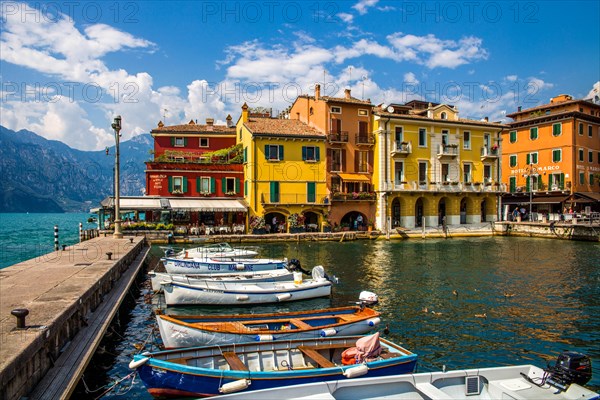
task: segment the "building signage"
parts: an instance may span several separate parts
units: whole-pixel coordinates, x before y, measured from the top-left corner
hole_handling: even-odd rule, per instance
[[[583,170],[588,169],[589,171],[596,172],[600,172],[600,167],[598,167],[590,166],[586,168],[584,165],[577,165],[577,169],[579,170]]]
[[[159,174],[155,174],[153,175],[149,175],[150,181],[153,188],[158,190],[163,188],[163,182],[167,177],[167,175]]]
[[[560,171],[560,166],[558,165],[551,165],[547,166],[536,166],[532,167],[533,171],[531,171],[527,168],[513,169],[511,169],[511,175],[520,174],[526,174],[530,172],[535,173],[537,173],[547,171]]]

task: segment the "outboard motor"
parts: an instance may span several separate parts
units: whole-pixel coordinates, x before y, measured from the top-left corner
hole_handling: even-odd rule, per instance
[[[359,304],[365,306],[363,305],[368,305],[368,306],[377,304],[378,302],[378,298],[377,294],[374,293],[369,291],[361,291],[359,295]]]
[[[287,265],[287,269],[292,272],[298,271],[303,273],[306,275],[311,276],[311,271],[304,270],[301,265],[300,261],[297,259],[290,259]]]
[[[169,257],[175,254],[175,252],[173,248],[169,247],[165,249],[164,248],[165,257]]]
[[[580,385],[585,385],[592,377],[591,359],[586,355],[581,353],[569,351],[566,351],[559,355],[554,366],[550,366],[545,370],[550,374],[546,381],[550,384],[562,390],[566,390],[570,384],[574,383]]]

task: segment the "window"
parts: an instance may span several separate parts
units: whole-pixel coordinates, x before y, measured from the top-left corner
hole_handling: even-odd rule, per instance
[[[531,152],[533,153],[528,153],[526,157],[526,164],[528,165],[533,164],[537,164],[538,162],[538,153],[536,152]]]
[[[398,149],[399,147],[400,149],[400,145],[403,141],[403,127],[395,127],[395,141]]]
[[[361,116],[368,116],[368,110],[364,109],[359,109],[358,111],[358,115]]]
[[[591,137],[589,138],[593,137],[593,127],[592,125],[588,125],[588,137]]]
[[[442,144],[443,146],[447,146],[449,143],[449,131],[447,130],[442,130]]]
[[[583,135],[584,131],[584,127],[583,123],[579,123],[578,127],[578,131],[579,135]]]
[[[224,194],[237,194],[239,191],[239,180],[238,178],[230,177],[225,177],[223,178],[222,179],[222,190]]]
[[[509,158],[509,166],[512,167],[516,167],[517,165],[517,155],[510,155]]]
[[[510,177],[509,178],[509,189],[510,193],[515,193],[516,191],[516,177],[512,176]]]
[[[464,183],[471,183],[472,181],[472,165],[469,163],[465,163],[463,167],[464,177],[463,175]]]
[[[175,147],[185,147],[187,144],[187,138],[181,137],[173,137],[175,138],[171,138],[171,145]]]
[[[442,170],[442,180],[443,182],[447,182],[450,180],[449,173],[449,164],[445,163],[442,163],[441,168],[442,166],[441,172]]]
[[[589,150],[588,151],[588,161],[589,163],[593,163],[593,151]]]
[[[244,147],[243,150],[243,161],[245,164],[248,160],[247,153],[247,147]]]
[[[198,193],[205,194],[215,193],[215,179],[211,177],[198,177],[197,180],[197,189]]]
[[[549,189],[552,190],[563,190],[564,188],[564,175],[563,173],[559,173],[557,174],[550,174],[549,177]]]
[[[594,183],[594,175],[593,173],[589,173],[589,185],[593,185]]]
[[[442,112],[440,115],[440,117],[442,120],[446,120],[447,118],[447,114],[446,112]]]
[[[510,131],[509,135],[509,139],[510,143],[515,143],[517,140],[517,131]]]
[[[585,173],[581,172],[579,174],[579,183],[583,185],[584,183],[585,185]]]
[[[398,185],[405,181],[404,176],[404,164],[402,161],[398,161],[396,162],[395,163],[395,169],[394,167],[395,173],[395,184]]]
[[[201,138],[203,137],[199,138],[199,147],[209,147],[209,138]]]
[[[419,138],[419,147],[427,147],[427,133],[425,128],[419,128],[419,134],[418,132]]]
[[[345,170],[344,165],[344,154],[345,150],[341,149],[331,149],[331,155],[330,162],[329,171],[334,172],[342,172]]]
[[[265,145],[265,158],[270,161],[279,161],[283,160],[283,145]]]
[[[489,183],[492,181],[492,166],[487,164],[485,165],[484,166],[484,182]]]
[[[579,149],[578,152],[579,157],[578,158],[580,162],[583,162],[584,160],[584,151],[583,149]]]
[[[185,177],[179,176],[172,176],[174,177],[169,177],[169,192],[174,193],[185,193],[187,190],[187,180]]]
[[[314,110],[313,107],[310,107],[309,110],[309,114],[312,115],[314,114]]]
[[[370,171],[368,171],[369,159],[369,151],[356,151],[355,154],[355,172],[366,173]]]
[[[242,140],[242,128],[240,128],[239,131],[239,140]]]
[[[463,149],[467,149],[467,150],[471,148],[470,136],[470,132],[468,131],[464,131],[463,134]]]
[[[557,136],[561,135],[562,131],[562,125],[559,123],[554,123],[552,127],[553,136]]]
[[[307,203],[315,203],[316,201],[316,182],[307,182]]]
[[[302,149],[302,157],[303,161],[311,162],[315,162],[320,161],[320,148],[315,146],[303,146]]]
[[[534,128],[530,128],[530,139],[532,140],[536,140],[538,137],[538,128],[536,127],[532,127]]]
[[[535,191],[539,190],[539,183],[540,179],[539,175],[531,175],[530,178],[530,187],[531,189],[527,191]]]
[[[279,182],[273,181],[271,182],[270,183],[270,202],[273,203],[277,203],[280,201],[279,186]]]
[[[420,183],[426,183],[427,181],[427,162],[419,162],[418,179]]]
[[[553,149],[552,152],[552,161],[555,162],[561,162],[562,160],[562,150],[560,149]]]
[[[342,108],[337,106],[332,106],[330,110],[331,110],[331,113],[336,114],[341,114],[342,112]]]

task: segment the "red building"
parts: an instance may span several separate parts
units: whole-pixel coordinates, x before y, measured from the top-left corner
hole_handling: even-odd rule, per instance
[[[247,208],[243,201],[243,189],[244,179],[241,152],[236,145],[236,129],[228,115],[226,125],[215,125],[213,119],[206,118],[206,125],[198,124],[193,120],[184,125],[165,126],[161,121],[151,133],[154,139],[154,159],[146,163],[146,196],[159,196],[168,199],[172,213],[172,221],[179,224],[200,225],[236,225],[244,223]]]

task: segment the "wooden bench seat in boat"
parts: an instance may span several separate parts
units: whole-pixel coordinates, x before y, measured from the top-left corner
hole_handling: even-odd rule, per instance
[[[315,328],[308,324],[298,319],[291,319],[289,320],[290,324],[291,324],[295,326],[299,329],[315,329]]]
[[[311,347],[303,346],[298,346],[298,349],[304,354],[310,358],[315,362],[322,368],[328,368],[335,367],[335,364],[320,354],[315,348],[316,346],[309,346]],[[330,346],[325,348],[331,348]],[[343,346],[346,347],[348,346]]]
[[[248,371],[248,367],[239,359],[238,355],[234,352],[222,352],[222,355],[225,359],[229,365],[232,370],[235,370]]]

